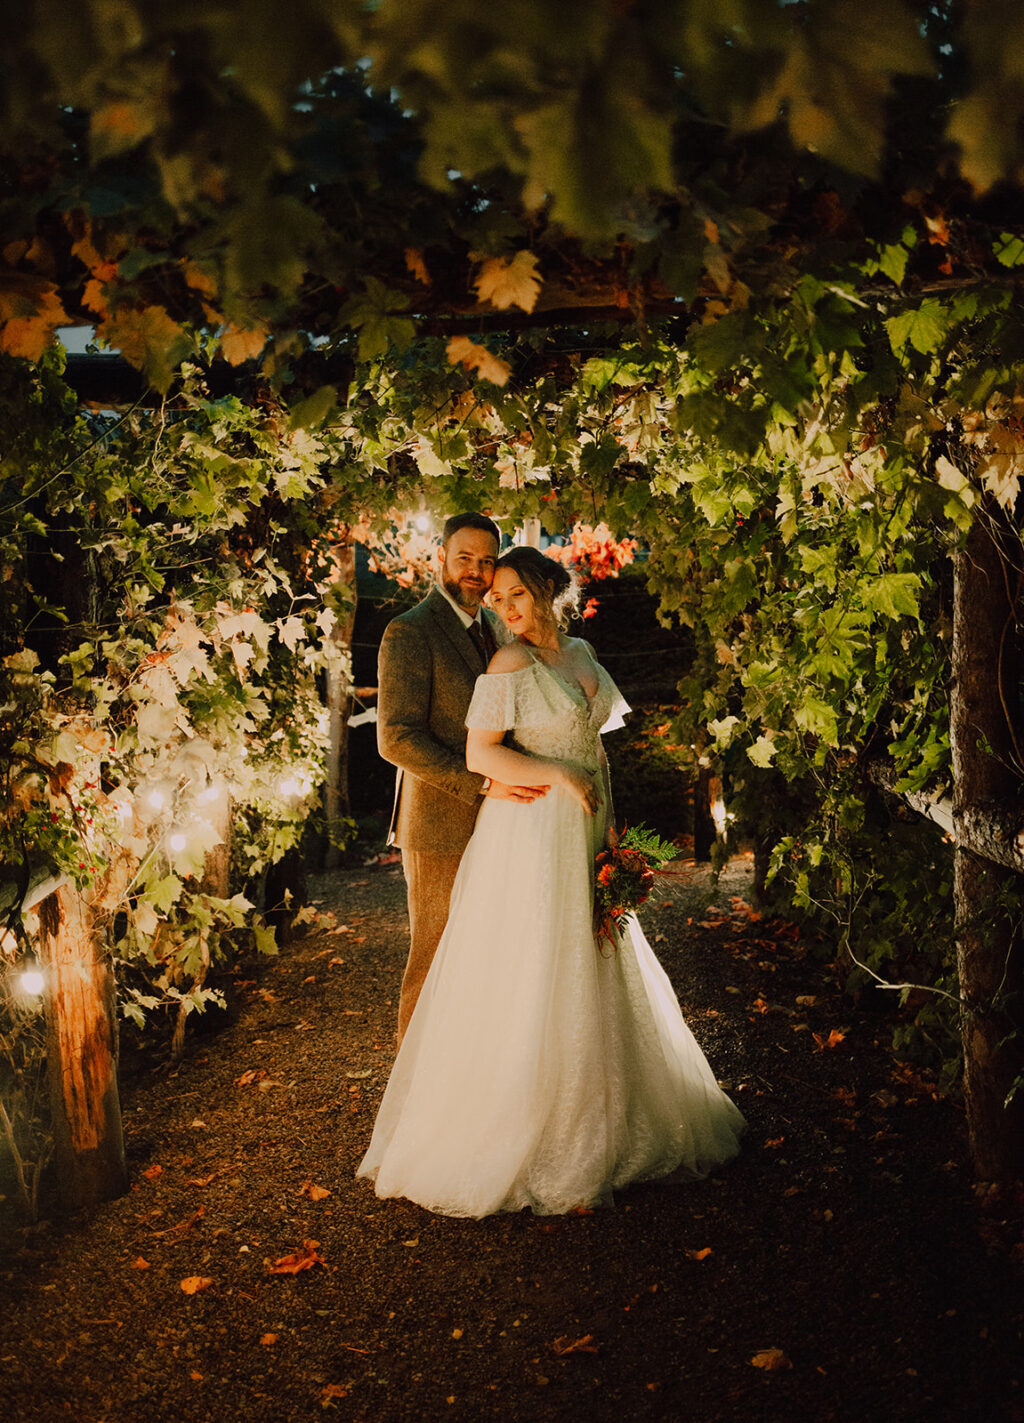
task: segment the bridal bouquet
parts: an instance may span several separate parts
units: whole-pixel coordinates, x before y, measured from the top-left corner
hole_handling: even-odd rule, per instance
[[[625,829],[616,846],[599,851],[595,859],[594,913],[598,941],[605,937],[614,947],[616,926],[623,916],[633,912],[649,898],[659,867],[678,854],[676,846],[641,825]]]

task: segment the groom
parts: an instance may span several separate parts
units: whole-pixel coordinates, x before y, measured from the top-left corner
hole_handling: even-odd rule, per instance
[[[410,951],[402,983],[397,1036],[400,1045],[445,925],[454,878],[484,796],[527,802],[544,793],[543,789],[506,786],[469,771],[465,765],[466,717],[475,682],[496,650],[496,619],[480,605],[493,579],[500,542],[498,527],[478,513],[462,513],[447,520],[438,557],[439,582],[419,605],[389,622],[380,645],[378,669],[378,748],[383,758],[398,767],[394,809],[387,842],[400,846],[406,882],[410,928]]]

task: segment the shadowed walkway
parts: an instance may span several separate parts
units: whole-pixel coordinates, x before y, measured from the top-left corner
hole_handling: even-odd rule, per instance
[[[391,1420],[737,1420],[1021,1420],[1021,1274],[982,1243],[964,1165],[959,1115],[912,1072],[896,1073],[863,1017],[806,962],[799,938],[761,924],[735,897],[747,888],[748,864],[734,861],[713,898],[703,871],[677,880],[644,920],[703,1048],[751,1122],[742,1159],[706,1184],[631,1188],[613,1210],[560,1218],[503,1215],[478,1222],[437,1218],[412,1205],[380,1202],[354,1176],[390,1066],[397,989],[405,945],[403,881],[394,867],[349,871],[319,881],[320,909],[335,916],[234,987],[241,1008],[221,1031],[195,1040],[177,1071],[149,1071],[126,1082],[123,1095],[133,1190],[89,1219],[22,1230],[5,1223],[0,1288],[5,1317],[0,1418],[18,1423],[74,1418],[84,1423],[284,1422],[330,1416],[381,1423]],[[289,1255],[313,1264],[292,1274],[270,1268]],[[206,1281],[186,1295],[182,1280]]]

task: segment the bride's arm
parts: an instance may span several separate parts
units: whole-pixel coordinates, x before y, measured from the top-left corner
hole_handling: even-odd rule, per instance
[[[467,737],[466,762],[469,770],[506,784],[525,786],[556,786],[566,790],[592,815],[600,800],[592,777],[570,763],[525,754],[503,745],[503,732],[470,729]]]

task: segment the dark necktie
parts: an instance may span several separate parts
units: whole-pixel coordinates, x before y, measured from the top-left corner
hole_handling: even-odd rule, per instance
[[[475,621],[468,626],[467,630],[480,656],[482,666],[486,668],[491,654],[488,648],[485,634],[478,621]]]

